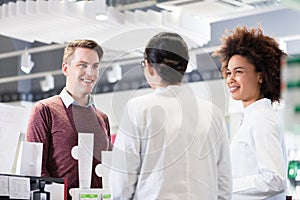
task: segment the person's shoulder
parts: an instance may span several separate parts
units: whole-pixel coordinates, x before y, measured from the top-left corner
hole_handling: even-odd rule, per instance
[[[268,122],[279,123],[280,119],[279,115],[274,109],[270,108],[258,108],[252,112],[251,119],[258,121],[255,123],[258,124],[267,124]]]
[[[135,97],[134,97],[128,100],[124,108],[124,112],[126,110],[132,114],[137,113],[141,113],[150,108],[153,102],[153,95],[152,93],[144,95]]]
[[[199,98],[197,98],[198,105],[197,103],[199,113],[202,115],[209,115],[214,117],[212,118],[223,118],[225,115],[224,111],[216,104],[211,101],[205,99]]]
[[[200,106],[202,110],[203,109],[219,109],[219,107],[214,103],[208,100],[201,98],[197,98],[198,106]]]
[[[250,113],[252,118],[257,118],[255,119],[262,118],[272,118],[277,117],[278,113],[276,111],[272,106],[273,105],[264,105],[262,106],[256,107],[253,109],[252,109]]]
[[[100,117],[104,118],[108,118],[107,114],[103,112],[103,111],[96,107],[95,108],[96,112]]]
[[[200,98],[198,96],[197,100],[199,104],[206,106],[214,106],[214,104],[212,102],[202,98]]]
[[[62,104],[61,98],[57,95],[54,95],[54,96],[43,99],[36,102],[35,106],[38,107],[42,106],[51,107],[57,107],[57,106]]]
[[[149,93],[151,94],[146,94],[144,95],[131,98],[128,102],[128,104],[138,105],[142,104],[143,106],[146,102],[151,101],[152,97],[155,96],[153,93]]]

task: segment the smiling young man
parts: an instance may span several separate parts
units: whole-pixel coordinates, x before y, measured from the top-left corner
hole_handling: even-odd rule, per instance
[[[67,180],[68,198],[70,200],[69,188],[79,188],[78,167],[78,162],[72,157],[71,152],[72,148],[78,145],[78,133],[94,133],[93,169],[91,188],[98,188],[102,186],[101,179],[96,176],[94,169],[101,161],[101,151],[106,150],[111,150],[110,133],[109,121],[107,116],[95,107],[91,94],[98,78],[99,72],[99,64],[103,54],[102,48],[95,42],[91,40],[74,40],[67,45],[64,51],[62,67],[63,74],[66,76],[66,85],[59,95],[54,96],[37,102],[33,108],[28,123],[26,141],[43,143],[42,177],[49,177],[64,178]]]

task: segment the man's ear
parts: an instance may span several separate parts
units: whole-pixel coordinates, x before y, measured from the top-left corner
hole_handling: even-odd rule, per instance
[[[67,63],[65,62],[63,62],[62,65],[62,71],[65,76],[68,76],[68,67],[69,67]]]

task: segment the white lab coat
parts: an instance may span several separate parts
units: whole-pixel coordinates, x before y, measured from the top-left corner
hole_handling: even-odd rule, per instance
[[[200,100],[196,98],[191,89],[187,86],[170,86],[166,88],[160,88],[154,91],[154,93],[130,100],[124,111],[117,136],[114,144],[110,177],[110,188],[114,200],[118,199],[155,200],[159,199],[168,200],[197,200],[201,199],[210,200],[224,199],[228,200],[231,199],[232,182],[228,141],[226,129],[222,113],[208,101]]]
[[[287,171],[287,163],[286,150],[282,126],[277,113],[272,107],[270,99],[261,99],[246,107],[243,114],[243,120],[230,145],[230,149],[232,164],[233,188],[233,200],[259,200],[263,199],[274,200],[285,200],[285,196]]]

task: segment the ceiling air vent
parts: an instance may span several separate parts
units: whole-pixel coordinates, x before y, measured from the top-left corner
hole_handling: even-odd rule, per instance
[[[238,8],[245,6],[246,5],[240,2],[241,1],[231,0],[217,0],[219,1],[215,1],[221,4],[227,5]]]
[[[198,3],[202,1],[205,1],[203,0],[188,0],[190,1],[185,1],[181,2],[183,1],[173,3],[174,6],[182,6],[191,4]]]
[[[246,10],[251,10],[255,8],[251,5],[249,5],[238,0],[177,0],[173,1],[169,1],[162,3],[156,5],[161,8],[166,10],[179,12],[183,14],[187,14],[199,17],[199,18],[209,20],[207,21],[213,22],[223,20],[229,15],[233,17],[237,14],[241,13],[245,13]]]

